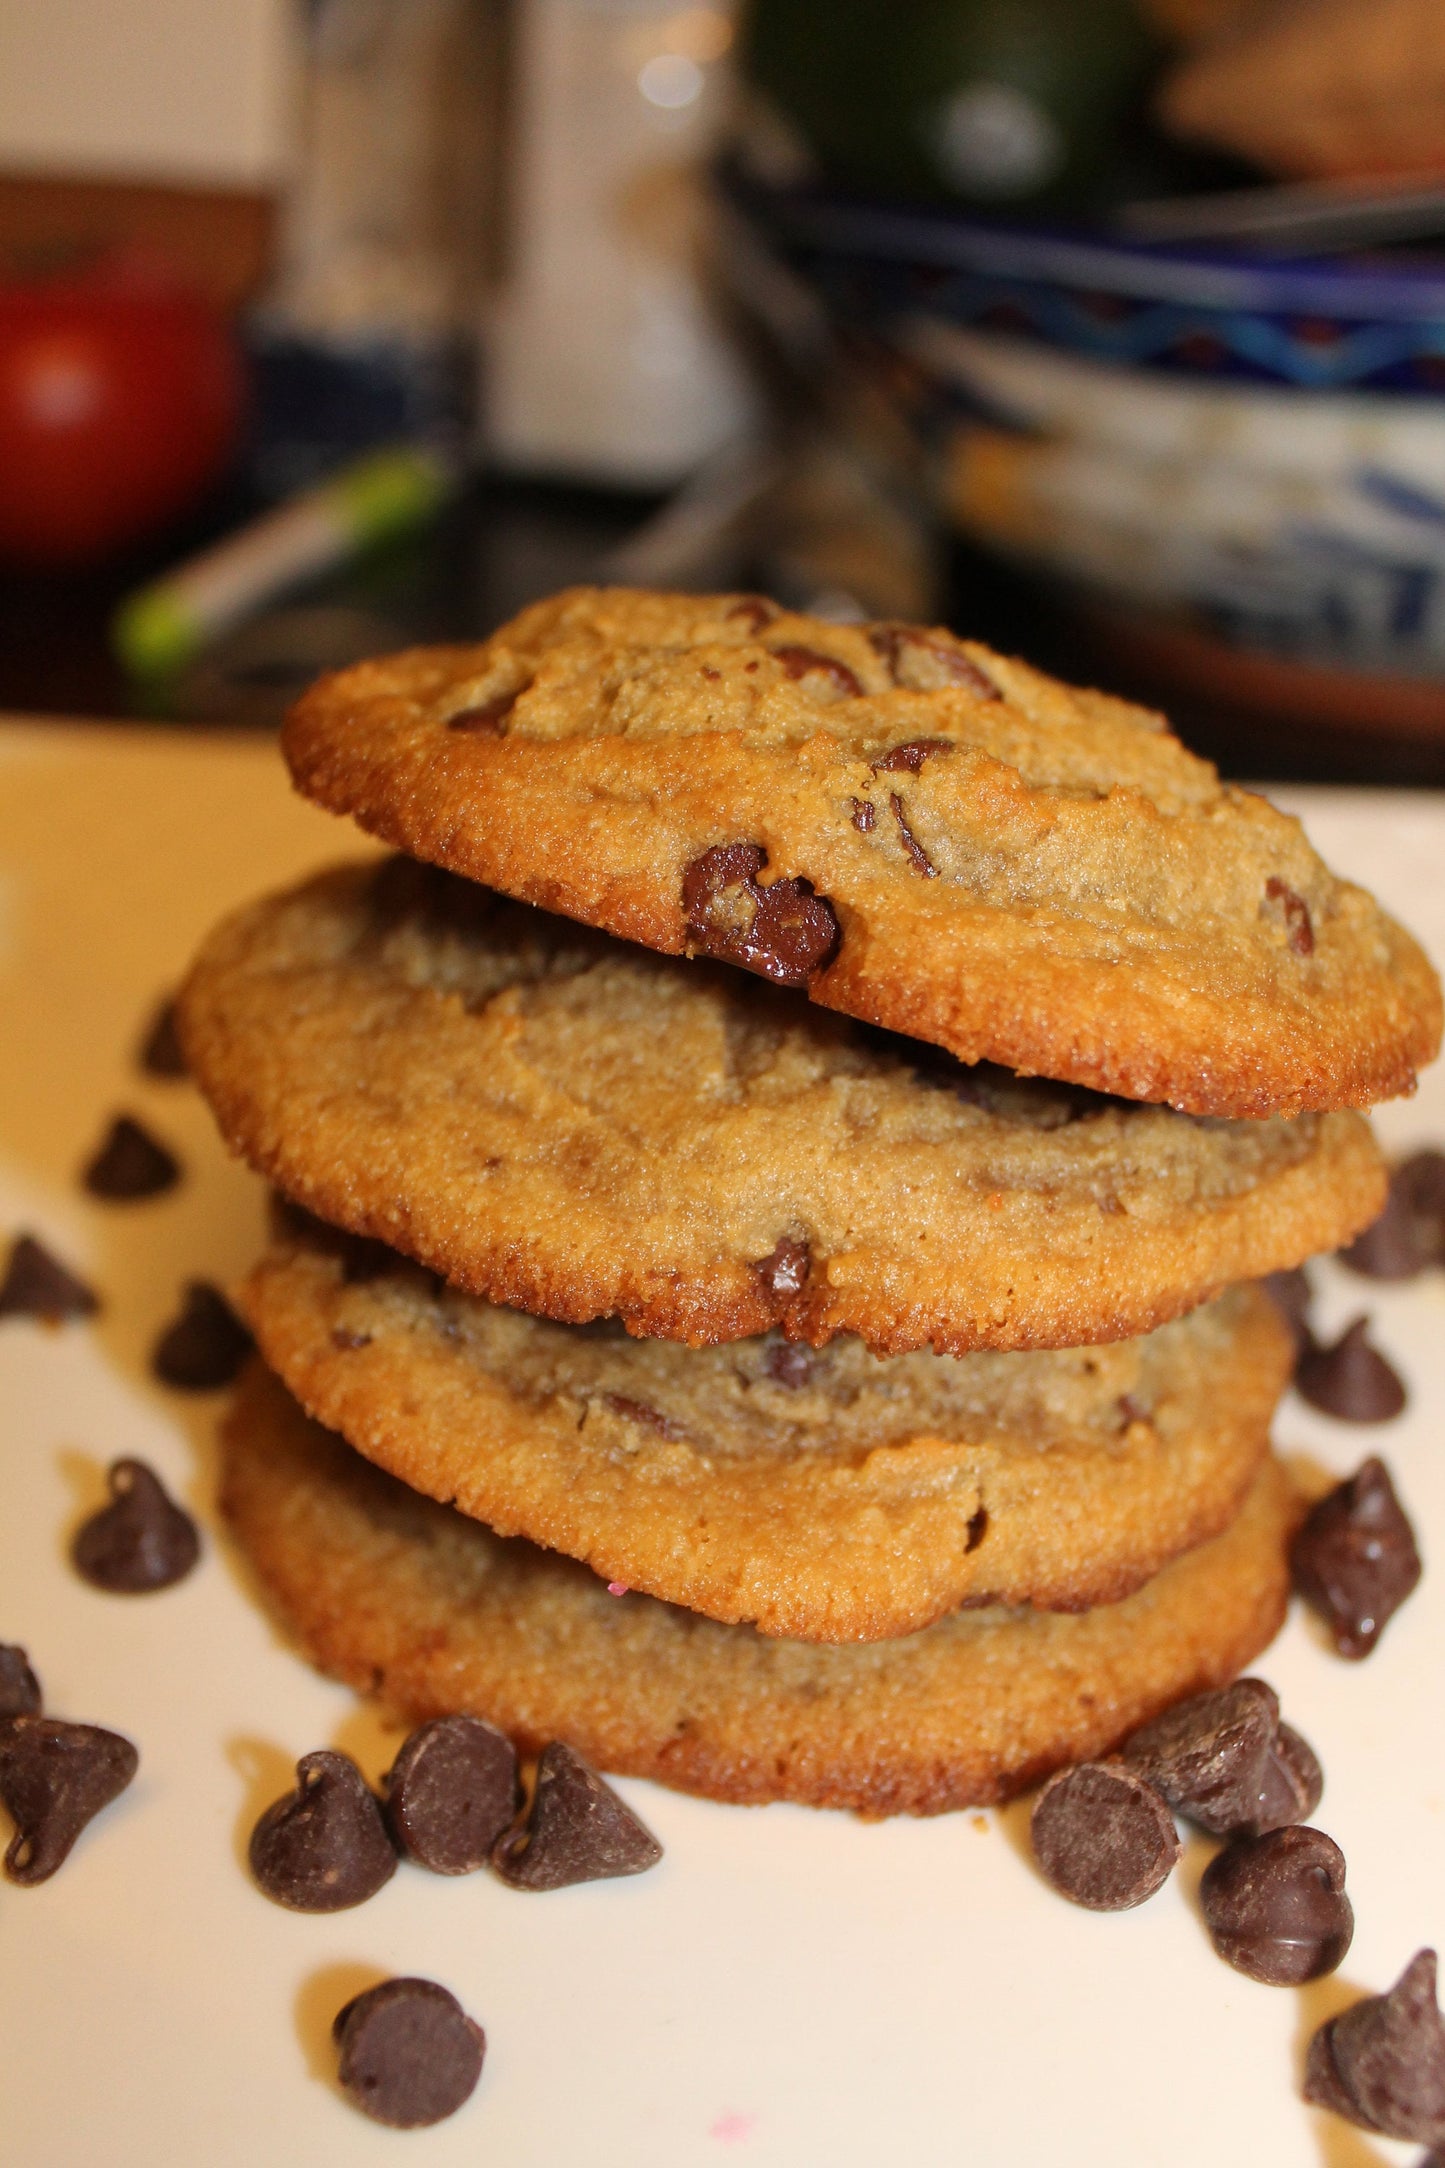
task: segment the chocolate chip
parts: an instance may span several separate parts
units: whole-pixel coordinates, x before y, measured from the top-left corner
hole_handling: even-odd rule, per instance
[[[1260,1284],[1285,1319],[1295,1340],[1297,1353],[1312,1344],[1309,1316],[1313,1297],[1308,1275],[1301,1266],[1291,1270],[1275,1272],[1264,1277]]]
[[[686,1435],[682,1426],[656,1409],[629,1396],[615,1393],[602,1394],[603,1404],[613,1413],[624,1419],[652,1429],[666,1438],[676,1440]]]
[[[1313,1507],[1294,1537],[1290,1556],[1294,1587],[1324,1619],[1339,1654],[1351,1660],[1363,1659],[1373,1649],[1385,1625],[1418,1584],[1422,1568],[1411,1525],[1403,1511],[1384,1463],[1374,1457]]]
[[[178,1389],[200,1391],[231,1384],[252,1349],[252,1337],[218,1291],[207,1282],[188,1282],[181,1312],[161,1333],[152,1352],[152,1368],[162,1381]]]
[[[156,1474],[142,1460],[122,1459],[112,1465],[107,1476],[112,1501],[81,1525],[72,1544],[72,1560],[83,1577],[99,1588],[116,1593],[141,1593],[171,1586],[191,1572],[199,1555],[199,1536],[194,1522],[168,1495]]]
[[[10,1879],[27,1886],[42,1883],[61,1866],[85,1826],[129,1785],[138,1767],[138,1752],[130,1741],[108,1730],[32,1713],[19,1713],[0,1723],[0,1798],[17,1827],[3,1861]]]
[[[765,1364],[766,1373],[781,1385],[791,1390],[801,1389],[809,1382],[815,1363],[814,1353],[806,1346],[780,1341],[770,1348]]]
[[[1390,1364],[1368,1341],[1369,1317],[1362,1316],[1354,1320],[1335,1344],[1308,1347],[1300,1358],[1295,1375],[1296,1388],[1310,1404],[1340,1420],[1366,1424],[1390,1420],[1402,1411],[1407,1397],[1404,1385]]]
[[[789,1297],[801,1291],[808,1276],[810,1257],[809,1247],[806,1241],[786,1236],[780,1238],[769,1256],[756,1262],[755,1268],[768,1291],[776,1296]]]
[[[1323,1788],[1319,1764],[1305,1741],[1279,1719],[1278,1697],[1262,1680],[1242,1679],[1225,1688],[1205,1692],[1176,1705],[1129,1736],[1121,1750],[1122,1761],[1155,1786],[1171,1807],[1213,1834],[1254,1836],[1302,1821],[1316,1808]]]
[[[1353,1243],[1339,1253],[1340,1261],[1361,1275],[1392,1282],[1412,1278],[1432,1263],[1445,1262],[1445,1154],[1426,1149],[1403,1161],[1392,1173],[1386,1204],[1381,1214]]]
[[[905,772],[917,774],[929,756],[950,754],[954,750],[952,742],[944,739],[925,737],[906,742],[896,746],[871,763],[874,772]]]
[[[950,639],[921,627],[906,624],[882,623],[867,627],[867,639],[886,664],[894,683],[912,690],[929,691],[952,685],[964,685],[981,698],[992,700],[1000,698],[998,688],[964,650]]]
[[[1438,2146],[1445,2143],[1445,2025],[1436,2002],[1436,1952],[1422,1948],[1386,1995],[1366,1998],[1326,2022],[1312,2037],[1307,2055],[1304,2097],[1380,2134]]]
[[[138,1056],[140,1068],[149,1076],[166,1080],[184,1078],[188,1073],[177,1027],[175,1002],[167,997],[156,1009],[142,1039]]]
[[[23,1714],[36,1714],[41,1710],[42,1700],[39,1682],[28,1661],[26,1651],[17,1645],[0,1644],[0,1719]]]
[[[876,813],[872,801],[850,798],[852,824],[859,833],[868,834],[874,832]]]
[[[373,1337],[368,1333],[341,1326],[331,1328],[330,1338],[332,1346],[339,1351],[355,1351],[370,1345]]]
[[[458,1876],[486,1866],[494,1845],[514,1821],[522,1801],[516,1753],[505,1734],[475,1716],[461,1714],[435,1719],[409,1735],[386,1779],[386,1816],[398,1850],[405,1856],[436,1873]]]
[[[1354,1928],[1353,1909],[1344,1891],[1345,1860],[1337,1845],[1323,1832],[1306,1826],[1293,1826],[1233,1842],[1210,1863],[1200,1883],[1200,1903],[1216,1952],[1236,1969],[1264,1983],[1297,1986],[1336,1970],[1350,1946]]]
[[[484,2031],[467,2016],[454,1996],[434,1982],[414,1977],[391,1978],[353,1999],[339,2011],[333,2023],[333,2037],[339,2049],[339,2083],[357,2107],[375,2121],[399,2129],[434,2125],[457,2111],[473,2093],[482,2070],[486,2044]]]
[[[249,1863],[258,1886],[275,1901],[294,1910],[321,1913],[349,1908],[368,1900],[393,1877],[398,1859],[377,1801],[351,1757],[328,1749],[304,1755],[297,1764],[297,1788],[269,1806],[255,1825],[249,1845]]]
[[[504,734],[504,725],[525,687],[520,687],[514,690],[499,692],[481,703],[458,710],[447,718],[447,728],[454,731],[500,736]]]
[[[844,662],[819,650],[796,644],[783,644],[771,650],[791,679],[800,680],[814,673],[823,674],[843,697],[860,697],[864,689],[855,672]]]
[[[767,861],[763,848],[750,842],[715,846],[684,869],[683,902],[689,941],[703,953],[746,968],[783,985],[800,986],[833,958],[841,934],[832,905],[804,879],[779,879],[762,886],[755,878]]]
[[[171,1152],[128,1115],[116,1117],[100,1146],[82,1171],[83,1186],[94,1196],[109,1201],[130,1201],[158,1195],[173,1187],[180,1179],[180,1163]]]
[[[897,793],[891,793],[889,802],[898,827],[903,845],[910,859],[914,871],[923,877],[930,878],[936,877],[936,870],[913,834],[906,820],[901,799]]]
[[[1265,883],[1265,896],[1270,902],[1280,905],[1290,949],[1303,956],[1312,954],[1315,944],[1310,912],[1304,900],[1277,877],[1271,875]]]
[[[17,1236],[0,1289],[0,1319],[7,1315],[33,1316],[50,1323],[93,1314],[101,1307],[93,1291],[64,1267],[29,1234]]]
[[[662,1857],[662,1847],[620,1797],[566,1744],[554,1741],[544,1748],[538,1762],[534,1794],[528,1817],[499,1841],[492,1858],[496,1871],[512,1887],[536,1891],[551,1890],[587,1881],[635,1874],[649,1869]]]
[[[774,622],[779,613],[777,607],[764,597],[748,595],[742,597],[731,606],[724,615],[728,621],[742,621],[748,631],[755,634],[768,624]]]
[[[1142,1902],[1164,1884],[1182,1849],[1171,1814],[1159,1792],[1135,1772],[1119,1764],[1085,1763],[1056,1774],[1042,1789],[1031,1813],[1031,1832],[1036,1859],[1045,1878],[1064,1896],[1093,1910],[1122,1910]]]

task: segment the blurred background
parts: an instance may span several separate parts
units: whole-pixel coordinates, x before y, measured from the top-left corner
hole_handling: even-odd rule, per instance
[[[759,587],[827,615],[939,619],[1060,671],[1165,704],[1188,740],[1239,775],[1445,784],[1445,0],[305,0],[0,0],[0,709],[268,727],[315,672],[411,641],[480,638],[531,597],[578,579]]]

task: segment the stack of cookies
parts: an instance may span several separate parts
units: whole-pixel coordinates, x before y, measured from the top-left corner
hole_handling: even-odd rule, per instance
[[[324,679],[290,718],[284,746],[298,787],[405,855],[343,866],[229,919],[198,958],[179,1009],[186,1056],[229,1141],[280,1193],[274,1242],[238,1296],[262,1354],[228,1423],[225,1501],[240,1539],[310,1654],[412,1720],[472,1709],[531,1749],[560,1736],[600,1766],[722,1798],[926,1812],[1002,1798],[1248,1664],[1282,1619],[1295,1503],[1268,1440],[1294,1344],[1259,1279],[1350,1240],[1383,1205],[1385,1174],[1361,1106],[1408,1089],[1440,1038],[1440,989],[1414,941],[1314,854],[1294,820],[1221,782],[1148,712],[1061,684],[941,630],[817,622],[756,599],[581,590],[533,607],[482,646],[408,653]]]

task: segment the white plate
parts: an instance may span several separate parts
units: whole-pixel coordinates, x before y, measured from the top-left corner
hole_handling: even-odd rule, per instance
[[[1298,1993],[1251,1984],[1213,1957],[1191,1897],[1208,1849],[1196,1840],[1174,1882],[1138,1912],[1100,1918],[1071,1908],[1039,1884],[1026,1859],[1025,1810],[876,1825],[795,1808],[728,1810],[636,1782],[623,1787],[668,1849],[647,1878],[537,1897],[404,1868],[370,1905],[332,1918],[289,1915],[255,1892],[240,1861],[251,1823],[305,1749],[335,1742],[377,1777],[397,1743],[349,1694],[315,1677],[273,1632],[216,1525],[212,1499],[217,1396],[181,1397],[151,1382],[144,1353],[189,1274],[224,1280],[247,1264],[261,1232],[258,1184],[226,1160],[190,1087],[143,1081],[131,1059],[142,1017],[222,908],[356,845],[353,836],[290,798],[270,748],[114,730],[28,729],[0,728],[0,1236],[29,1225],[103,1289],[107,1308],[93,1327],[0,1323],[0,1636],[29,1648],[53,1711],[121,1728],[141,1746],[140,1777],[43,1888],[0,1887],[0,2156],[9,2168],[242,2168],[414,2160],[643,2168],[873,2168],[892,2162],[1216,2168],[1222,2159],[1285,2168],[1354,2168],[1418,2157],[1304,2109],[1295,2093],[1302,2043],[1349,1992],[1387,1986],[1420,1944],[1445,1942],[1445,1739],[1439,1687],[1445,1576],[1430,1574],[1367,1664],[1342,1664],[1297,1617],[1261,1663],[1328,1773],[1319,1821],[1344,1847],[1359,1926],[1342,1976]],[[475,2099],[447,2125],[405,2138],[365,2123],[333,2090],[326,2030],[347,1995],[393,1971],[441,1979],[488,2030],[488,2062]],[[1386,1452],[1429,1555],[1445,1553],[1445,1275],[1393,1291],[1319,1269],[1324,1324],[1368,1306],[1413,1390],[1407,1414],[1386,1429],[1353,1430],[1286,1403],[1279,1436],[1345,1473],[1371,1450]],[[122,1453],[145,1455],[201,1514],[209,1536],[201,1570],[173,1592],[126,1600],[90,1591],[66,1565],[67,1536],[99,1496],[102,1465]],[[1301,792],[1312,832],[1332,864],[1369,882],[1445,958],[1445,800]],[[107,1117],[132,1109],[182,1151],[188,1179],[173,1196],[127,1207],[92,1204],[74,1178]],[[1438,1077],[1380,1119],[1391,1146],[1445,1136],[1445,1088]]]

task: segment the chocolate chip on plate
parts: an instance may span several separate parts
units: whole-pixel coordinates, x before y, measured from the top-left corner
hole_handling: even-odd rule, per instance
[[[1143,1902],[1165,1882],[1179,1856],[1182,1847],[1168,1805],[1154,1786],[1123,1764],[1085,1763],[1055,1774],[1040,1792],[1031,1815],[1031,1837],[1040,1871],[1059,1893],[1092,1910],[1123,1910]]]
[[[1340,1420],[1366,1424],[1387,1421],[1400,1413],[1406,1402],[1405,1386],[1386,1359],[1368,1342],[1369,1318],[1362,1316],[1354,1320],[1335,1344],[1308,1346],[1299,1358],[1295,1376],[1295,1387],[1310,1404]]]
[[[36,1714],[41,1710],[42,1700],[40,1684],[28,1660],[26,1651],[18,1645],[0,1644],[0,1719],[23,1714]]]
[[[416,2128],[436,2124],[458,2110],[474,2091],[482,2070],[486,2045],[484,2031],[468,2018],[456,1998],[438,1984],[418,1977],[392,1978],[356,1997],[337,2012],[332,2031],[339,2050],[339,2081],[354,2104],[375,2121],[397,2128]]]
[[[181,1166],[174,1154],[128,1115],[116,1116],[102,1142],[82,1172],[83,1186],[94,1196],[109,1201],[132,1201],[152,1197],[170,1189],[180,1180]]]
[[[175,1002],[167,997],[158,1006],[142,1038],[138,1056],[141,1069],[149,1076],[167,1079],[184,1078],[188,1072],[177,1029]]]
[[[83,1577],[99,1588],[116,1593],[143,1593],[171,1586],[191,1572],[199,1556],[199,1536],[194,1522],[170,1497],[154,1471],[143,1461],[121,1458],[106,1473],[112,1501],[87,1520],[78,1531],[72,1546],[72,1560]]]
[[[7,1315],[33,1316],[49,1323],[94,1314],[101,1306],[94,1292],[62,1265],[30,1234],[22,1234],[15,1239],[4,1278],[0,1283],[0,1319]]]
[[[1445,2025],[1436,2002],[1436,1952],[1424,1948],[1416,1954],[1395,1986],[1383,1996],[1367,1997],[1326,2022],[1314,2034],[1307,2054],[1304,2097],[1376,2133],[1438,2146],[1445,2144]]]
[[[395,1843],[403,1855],[434,1872],[452,1875],[471,1873],[487,1864],[494,1846],[514,1821],[522,1801],[516,1753],[507,1735],[477,1717],[460,1713],[427,1722],[407,1738],[386,1780],[385,1812]]]
[[[1200,1885],[1200,1901],[1216,1952],[1235,1968],[1264,1983],[1297,1986],[1337,1969],[1351,1944],[1354,1926],[1353,1910],[1345,1891],[1345,1858],[1326,1834],[1309,1826],[1292,1826],[1232,1842],[1208,1865]]]
[[[494,1850],[492,1864],[500,1876],[515,1888],[538,1891],[556,1889],[591,1880],[637,1874],[650,1868],[662,1857],[662,1847],[622,1799],[567,1744],[552,1741],[539,1756],[533,1800],[526,1820],[504,1835]]]
[[[47,1880],[62,1864],[85,1826],[129,1785],[138,1767],[138,1751],[129,1740],[105,1729],[33,1713],[19,1713],[0,1723],[0,1799],[17,1825],[3,1862],[11,1880],[29,1887]]]
[[[1318,1804],[1323,1782],[1317,1758],[1302,1737],[1280,1721],[1278,1699],[1265,1682],[1247,1678],[1182,1702],[1130,1735],[1120,1752],[1125,1763],[1155,1786],[1171,1807],[1211,1833],[1222,1835],[1257,1835],[1305,1820]]]
[[[714,846],[684,868],[683,903],[689,945],[702,953],[738,965],[786,986],[804,986],[811,975],[833,959],[841,933],[832,905],[803,878],[786,878],[760,884],[756,877],[767,861],[763,847],[746,841]]]
[[[252,1872],[263,1893],[293,1910],[329,1913],[353,1907],[372,1897],[394,1874],[398,1860],[378,1802],[351,1757],[331,1750],[318,1750],[303,1756],[297,1765],[297,1788],[267,1807],[253,1830],[248,1853]]]
[[[203,1281],[192,1281],[186,1286],[182,1309],[157,1339],[152,1356],[152,1369],[163,1382],[182,1390],[207,1390],[227,1385],[234,1380],[252,1348],[252,1337],[215,1287]]]
[[[1358,1274],[1391,1282],[1412,1278],[1434,1263],[1445,1262],[1445,1154],[1428,1148],[1413,1155],[1393,1169],[1386,1204],[1379,1217],[1339,1254],[1340,1261]]]
[[[1294,1537],[1290,1555],[1294,1587],[1326,1621],[1338,1654],[1356,1661],[1370,1654],[1389,1619],[1415,1589],[1422,1570],[1411,1524],[1403,1511],[1384,1463],[1373,1456],[1352,1476],[1314,1505]]]
[[[1297,1354],[1312,1344],[1309,1317],[1313,1291],[1303,1266],[1266,1275],[1260,1284],[1283,1316],[1295,1339]]]

